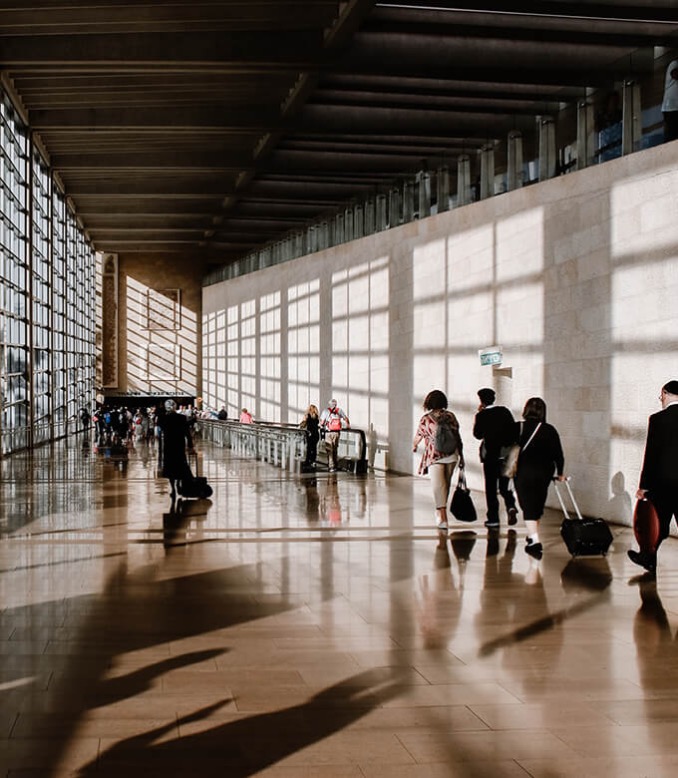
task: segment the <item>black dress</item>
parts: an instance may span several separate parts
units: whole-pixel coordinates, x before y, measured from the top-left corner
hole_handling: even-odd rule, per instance
[[[560,439],[555,427],[543,422],[527,447],[521,449],[516,475],[514,481],[518,498],[525,520],[539,520],[543,514],[549,486],[554,475],[562,475],[564,466],[564,457]],[[523,448],[538,425],[537,419],[529,418],[521,425],[517,423],[518,441]]]
[[[186,455],[186,448],[192,448],[192,441],[188,419],[182,414],[173,412],[164,414],[159,420],[159,425],[162,431],[162,476],[171,480],[184,479],[190,471]]]

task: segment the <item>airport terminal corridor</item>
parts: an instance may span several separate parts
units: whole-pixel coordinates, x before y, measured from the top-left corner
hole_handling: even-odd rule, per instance
[[[80,436],[0,461],[0,776],[164,776],[277,776],[293,778],[387,778],[611,776],[673,776],[678,768],[678,544],[672,537],[662,546],[656,580],[640,575],[625,555],[634,542],[631,529],[613,526],[614,542],[607,558],[571,559],[559,535],[560,515],[550,510],[543,523],[544,559],[538,563],[524,553],[524,524],[494,533],[484,528],[484,497],[474,492],[479,518],[475,525],[452,522],[448,538],[437,535],[428,480],[380,473],[293,474],[199,441],[199,465],[215,491],[211,499],[170,502],[168,482],[158,477],[155,444],[141,443],[125,452],[100,449]]]

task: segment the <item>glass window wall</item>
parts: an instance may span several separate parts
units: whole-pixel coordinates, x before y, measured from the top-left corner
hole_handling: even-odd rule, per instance
[[[3,454],[68,434],[75,427],[80,408],[92,406],[95,395],[95,253],[86,241],[63,195],[55,185],[48,165],[32,142],[30,133],[6,94],[0,93],[0,429]]]

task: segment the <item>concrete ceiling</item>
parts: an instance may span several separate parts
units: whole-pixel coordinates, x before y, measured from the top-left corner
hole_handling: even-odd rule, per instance
[[[194,255],[215,264],[229,263],[352,199],[388,189],[397,178],[445,162],[454,169],[456,158],[520,128],[533,134],[536,116],[556,113],[562,103],[577,101],[590,88],[609,88],[615,81],[652,72],[655,46],[678,48],[678,2],[536,0],[514,3],[347,0],[158,0],[0,0],[0,63],[4,82],[18,98],[96,249],[117,252],[176,252]]]

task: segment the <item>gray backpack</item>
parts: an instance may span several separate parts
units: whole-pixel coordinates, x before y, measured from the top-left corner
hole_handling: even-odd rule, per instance
[[[456,453],[459,447],[459,443],[458,434],[452,423],[450,416],[446,413],[442,413],[436,420],[436,426],[434,436],[434,447],[440,453],[446,456]]]

